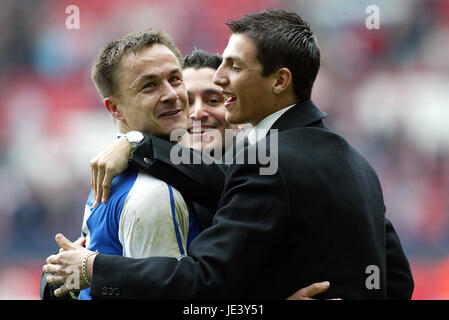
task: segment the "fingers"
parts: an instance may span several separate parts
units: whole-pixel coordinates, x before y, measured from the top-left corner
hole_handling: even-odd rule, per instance
[[[60,297],[68,293],[71,290],[67,289],[67,288],[65,284],[64,284],[53,292],[56,297]]]
[[[325,291],[330,287],[330,283],[327,281],[323,281],[325,282],[315,283],[307,287],[303,288],[299,290],[289,297],[288,296],[287,300],[312,300],[314,299],[310,298],[317,294],[321,293]]]
[[[91,183],[93,190],[92,205],[94,209],[101,201],[105,203],[108,199],[110,194],[110,188],[113,177],[124,171],[128,166],[128,162],[130,155],[130,145],[127,139],[124,137],[119,139],[109,147],[97,156],[91,160],[90,164],[91,166]]]
[[[110,193],[110,188],[113,177],[112,171],[106,168],[105,175],[102,184],[102,192],[103,194],[101,202],[106,203],[109,197]]]
[[[60,283],[65,282],[66,279],[68,275],[72,274],[74,272],[67,269],[58,264],[45,264],[42,269],[44,273],[48,274],[47,277],[47,282],[52,283]]]
[[[56,265],[45,265],[42,270],[47,273],[50,271],[59,272],[58,274],[50,274],[46,276],[47,283],[52,284],[63,284],[54,291],[54,296],[58,297],[62,296],[74,289],[78,290],[80,289],[79,285],[77,286],[72,284],[74,283],[66,282],[70,279],[67,277],[73,273],[68,273],[61,268],[60,266]]]
[[[96,197],[95,195],[94,203],[98,205],[100,202],[102,198],[103,193],[103,189],[102,185],[104,180],[106,165],[104,161],[100,161],[98,164],[97,174],[96,181],[96,187],[95,191]]]
[[[80,236],[74,243],[75,244],[82,247],[85,247],[86,239],[84,236]]]
[[[325,291],[330,287],[330,283],[327,281],[323,281],[325,282],[315,283],[307,287],[306,288],[307,291],[306,294],[308,297],[312,297],[317,294],[321,293]]]
[[[61,267],[57,264],[53,264],[47,263],[47,264],[43,266],[43,272],[46,273],[59,273]]]
[[[97,173],[97,169],[96,160],[95,158],[90,162],[91,166],[91,184],[93,192],[92,203],[93,201],[93,205],[94,209],[96,207],[98,203],[95,203],[96,195],[96,189]]]
[[[46,273],[57,273],[62,275],[66,274],[65,270],[63,268],[65,259],[62,252],[62,254],[53,255],[49,256],[46,260],[46,264],[43,267],[43,272]]]
[[[46,264],[58,264],[58,259],[57,259],[59,255],[53,255],[49,256],[46,260]]]
[[[54,284],[64,283],[66,278],[65,276],[59,275],[48,275],[46,279],[47,281],[47,283]]]
[[[304,290],[305,289],[300,289],[292,295],[287,298],[286,300],[315,300],[305,295]]]
[[[92,170],[92,176],[96,176],[92,178],[93,190],[94,190],[93,197],[93,205],[94,209],[100,202],[106,203],[109,197],[110,193],[110,188],[112,180],[114,176],[113,170],[103,161],[99,161],[91,165],[96,168]]]
[[[67,250],[75,250],[80,248],[80,246],[69,241],[64,235],[59,233],[55,237],[55,239],[57,243],[62,249]]]
[[[86,239],[84,236],[80,236],[75,242],[72,243],[76,245],[83,248],[85,247]],[[59,249],[59,253],[66,251],[65,249],[61,248]]]

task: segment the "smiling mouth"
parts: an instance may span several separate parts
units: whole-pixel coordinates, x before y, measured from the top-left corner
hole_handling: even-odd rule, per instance
[[[233,103],[237,100],[237,98],[234,94],[228,93],[223,93],[224,101],[224,103],[225,107],[226,107]]]
[[[190,127],[186,130],[190,133],[188,134],[194,134],[192,135],[199,134],[203,134],[214,129],[216,129],[216,127],[206,127],[202,126],[200,127]]]
[[[173,110],[167,111],[163,113],[160,114],[159,117],[167,117],[176,116],[182,112],[184,110],[180,109],[178,110]]]

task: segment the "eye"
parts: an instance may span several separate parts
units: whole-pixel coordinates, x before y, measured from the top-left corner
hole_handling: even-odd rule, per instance
[[[211,98],[207,99],[206,103],[210,105],[217,105],[223,103],[223,98],[217,97],[209,97]]]
[[[144,85],[142,89],[152,89],[156,87],[156,83],[154,82],[148,82],[145,84]]]
[[[231,65],[231,70],[236,72],[241,71],[241,68],[237,67],[233,65],[232,67]]]
[[[178,76],[174,76],[169,79],[170,83],[176,85],[181,83],[182,81],[182,79]]]

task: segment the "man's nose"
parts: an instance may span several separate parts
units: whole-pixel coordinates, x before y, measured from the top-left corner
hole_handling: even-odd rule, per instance
[[[200,98],[196,98],[194,101],[194,103],[190,105],[189,113],[190,119],[194,120],[198,120],[203,121],[207,118],[208,115],[205,109],[202,104],[202,102]]]
[[[213,80],[214,84],[215,84],[222,87],[226,86],[228,84],[228,80],[223,63],[218,67],[218,68],[214,74]]]
[[[175,103],[178,98],[178,95],[175,89],[168,81],[164,81],[162,85],[163,87],[163,91],[161,95],[161,102],[168,103]]]

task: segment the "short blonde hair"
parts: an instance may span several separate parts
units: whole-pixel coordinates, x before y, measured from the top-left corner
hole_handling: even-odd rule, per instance
[[[173,52],[182,67],[182,57],[172,38],[168,34],[163,31],[154,31],[150,29],[145,31],[130,33],[116,40],[109,42],[101,51],[96,59],[91,71],[91,77],[96,87],[98,92],[103,99],[107,97],[113,96],[117,89],[116,75],[121,58],[129,52],[137,53],[137,52],[154,44],[160,44],[164,45]]]

